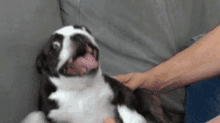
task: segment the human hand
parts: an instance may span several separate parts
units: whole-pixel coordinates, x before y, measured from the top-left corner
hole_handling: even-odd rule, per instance
[[[48,123],[45,118],[44,113],[39,111],[34,111],[36,112],[33,112],[27,115],[20,123]]]
[[[114,77],[113,78],[117,80],[126,86],[133,90],[134,90],[142,85],[145,80],[146,76],[142,73],[128,73],[128,74],[116,76]]]
[[[134,90],[139,87],[142,88],[144,88],[155,93],[160,91],[160,86],[155,80],[154,82],[154,78],[150,77],[147,72],[143,72],[145,73],[129,73],[124,75],[120,75],[113,77],[113,78],[117,80],[123,84],[128,87],[132,90]]]

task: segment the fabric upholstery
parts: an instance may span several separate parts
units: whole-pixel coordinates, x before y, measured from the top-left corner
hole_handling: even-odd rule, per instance
[[[1,60],[0,67],[0,110],[0,123],[17,123],[21,121],[27,114],[37,109],[38,94],[39,82],[37,79],[36,72],[34,66],[36,56],[39,50],[48,38],[51,33],[62,26],[60,16],[60,12],[58,2],[54,0],[0,0],[0,15],[1,19],[0,24],[1,29],[0,30],[0,56]]]

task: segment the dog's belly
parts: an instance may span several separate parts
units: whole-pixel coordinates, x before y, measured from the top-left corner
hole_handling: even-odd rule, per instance
[[[104,88],[98,90],[98,89],[94,91],[94,89],[90,90],[86,92],[77,92],[66,90],[58,90],[50,95],[48,99],[56,100],[58,104],[59,108],[57,109],[51,110],[48,115],[48,117],[55,121],[69,123],[101,123],[103,122],[105,118],[113,117],[115,116],[114,111],[115,107],[110,103],[113,97],[113,94],[109,87],[105,86]]]

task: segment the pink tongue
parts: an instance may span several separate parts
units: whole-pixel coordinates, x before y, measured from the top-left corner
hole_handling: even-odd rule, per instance
[[[70,63],[68,69],[67,68],[67,73],[72,74],[78,74],[82,75],[86,73],[88,73],[92,70],[98,68],[98,63],[94,57],[95,56],[93,56],[89,53],[88,53],[84,56],[86,57],[81,57],[77,58],[74,62]]]
[[[86,66],[89,70],[94,69],[98,67],[98,63],[93,56],[89,53],[88,54],[87,53],[85,57],[81,57],[77,58],[75,62],[82,65]]]

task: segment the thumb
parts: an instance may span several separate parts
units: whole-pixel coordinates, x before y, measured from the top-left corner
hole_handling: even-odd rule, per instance
[[[124,85],[130,88],[131,90],[135,90],[137,88],[141,86],[144,80],[143,81],[144,78],[140,75],[142,74],[135,74],[135,76],[134,76]]]
[[[120,75],[113,77],[115,79],[122,83],[126,83],[131,79],[132,73],[128,73],[130,74]]]
[[[132,90],[134,90],[140,86],[141,84],[141,82],[137,82],[133,80],[130,81],[124,85],[126,86]]]

